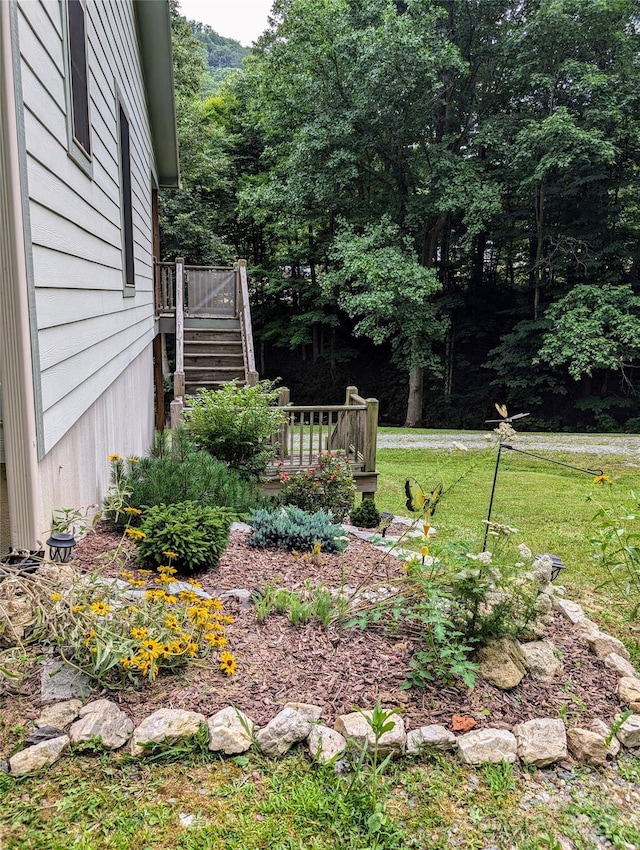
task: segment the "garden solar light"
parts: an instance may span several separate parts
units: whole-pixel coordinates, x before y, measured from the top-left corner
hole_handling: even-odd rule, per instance
[[[557,556],[547,553],[535,556],[534,567],[543,559],[550,559],[552,569],[551,572],[551,581],[554,581],[558,576],[561,570],[566,566],[562,560]]]
[[[73,534],[67,533],[52,533],[46,544],[49,548],[51,561],[61,563],[65,563],[70,559],[72,551],[76,544]]]

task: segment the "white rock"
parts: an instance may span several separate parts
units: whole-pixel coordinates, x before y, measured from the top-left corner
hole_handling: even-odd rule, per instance
[[[284,707],[287,708],[292,708],[300,713],[310,722],[316,722],[320,720],[323,711],[322,707],[312,704],[297,702],[287,702]]]
[[[34,725],[38,728],[46,726],[52,726],[61,729],[63,729],[77,718],[82,705],[82,701],[78,699],[72,699],[66,701],[55,703],[44,708],[39,718],[34,721]]]
[[[178,741],[195,735],[206,720],[201,713],[178,709],[161,709],[144,719],[134,731],[131,743],[131,754],[137,757],[144,754],[144,744],[161,743],[173,744]]]
[[[608,754],[608,747],[604,736],[594,731],[588,729],[577,727],[567,729],[567,739],[568,749],[577,760],[582,763],[598,767],[605,764]]]
[[[99,739],[103,747],[108,750],[114,750],[124,745],[130,737],[133,730],[133,724],[130,718],[114,703],[104,698],[85,705],[80,711],[80,719],[73,723],[70,729],[69,734],[72,743],[76,744],[88,742]]]
[[[630,658],[629,652],[620,640],[610,635],[601,632],[596,635],[586,638],[588,645],[598,658],[604,659],[608,654],[615,653],[628,661]]]
[[[628,704],[632,711],[636,712],[640,712],[640,680],[634,677],[623,677],[619,680],[618,687],[618,695],[621,702]]]
[[[610,726],[600,719],[593,719],[590,724],[590,729],[599,734],[606,740],[610,738],[607,751],[609,757],[614,758],[617,756],[621,748],[621,744],[615,736],[611,734]]]
[[[575,623],[575,630],[579,637],[586,641],[586,637],[593,637],[599,634],[599,628],[595,622],[584,616]]]
[[[312,724],[299,712],[291,708],[284,708],[264,727],[256,733],[256,740],[262,752],[266,755],[274,757],[280,756],[287,752],[295,742],[304,740],[310,733]]]
[[[456,745],[456,736],[442,725],[436,724],[432,724],[412,730],[407,733],[406,750],[407,754],[412,755],[416,755],[431,750],[448,750],[453,749]]]
[[[547,641],[532,641],[527,643],[523,643],[520,647],[525,657],[525,662],[528,669],[534,678],[543,681],[551,681],[562,672],[562,665],[559,659],[555,653],[555,647]]]
[[[463,761],[468,764],[497,763],[503,761],[514,763],[517,757],[517,744],[515,736],[507,730],[501,729],[485,728],[487,729],[472,730],[458,737],[457,742],[460,755]]]
[[[625,677],[640,678],[637,672],[631,663],[616,653],[610,653],[604,657],[604,664],[606,668],[615,672],[620,678]]]
[[[346,715],[339,716],[334,723],[334,729],[344,736],[348,741],[352,741],[362,748],[367,740],[370,750],[375,746],[375,736],[367,717],[371,718],[372,713],[369,709],[361,712],[357,711]],[[378,742],[378,752],[383,754],[404,752],[406,745],[406,733],[402,717],[397,713],[389,716],[386,722],[393,724],[393,728],[381,735]]]
[[[209,743],[209,750],[215,752],[221,751],[227,754],[237,754],[245,752],[252,746],[255,723],[244,713],[233,707],[229,706],[219,711],[207,720],[210,738]]]
[[[70,744],[69,736],[65,735],[60,737],[48,740],[23,750],[13,756],[9,759],[10,771],[13,775],[23,775],[36,771],[57,761]]]
[[[585,618],[584,612],[580,605],[570,600],[568,600],[555,596],[554,597],[554,609],[562,614],[573,623],[575,624],[580,620]]]
[[[345,738],[338,732],[326,726],[319,724],[314,724],[308,736],[307,741],[310,754],[315,760],[325,764],[330,762],[339,756],[346,750],[347,742]]]
[[[549,718],[538,718],[515,725],[514,731],[517,741],[517,752],[520,759],[526,764],[531,764],[541,768],[567,757],[567,742],[566,731],[562,720]]]
[[[640,714],[632,714],[622,725],[616,734],[619,741],[625,746],[629,748],[640,747]]]

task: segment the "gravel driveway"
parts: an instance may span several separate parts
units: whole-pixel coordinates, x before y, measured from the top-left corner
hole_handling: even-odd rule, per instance
[[[547,433],[519,433],[512,442],[515,447],[531,451],[549,451],[638,456],[640,460],[640,435],[630,434],[569,434]],[[491,432],[466,431],[432,432],[421,430],[411,433],[401,432],[399,428],[397,433],[387,430],[378,433],[378,448],[422,448],[445,449],[452,448],[455,441],[471,449],[483,449],[495,439],[495,434]]]

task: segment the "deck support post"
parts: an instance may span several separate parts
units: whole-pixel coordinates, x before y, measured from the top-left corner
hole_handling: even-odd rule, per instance
[[[174,374],[174,399],[184,398],[185,390],[184,357],[184,258],[178,257],[176,260],[176,289],[175,312],[176,350],[176,368]]]

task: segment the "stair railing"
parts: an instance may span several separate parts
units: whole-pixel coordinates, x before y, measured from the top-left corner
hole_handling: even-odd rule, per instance
[[[247,275],[247,260],[239,260],[234,266],[237,278],[237,306],[241,329],[241,335],[245,368],[245,379],[248,385],[253,386],[257,384],[259,376],[255,366],[255,361]]]

